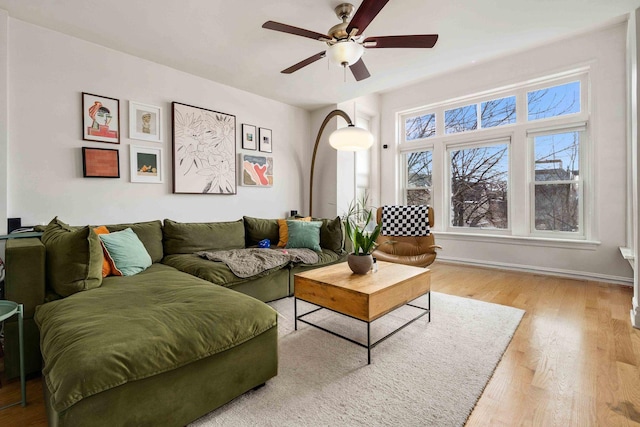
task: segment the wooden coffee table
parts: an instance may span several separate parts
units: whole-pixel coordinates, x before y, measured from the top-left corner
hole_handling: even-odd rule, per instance
[[[430,269],[378,261],[378,272],[371,272],[365,275],[352,274],[346,262],[299,273],[294,276],[294,322],[296,331],[298,320],[368,349],[368,364],[371,364],[371,349],[400,330],[427,314],[430,323]],[[305,320],[304,317],[323,309],[327,309],[367,323],[367,344],[364,344]],[[408,305],[423,310],[420,314],[384,337],[372,343],[370,331],[371,322],[404,305]],[[297,303],[299,299],[320,307],[301,315],[297,314]],[[428,307],[421,307],[409,303],[424,294],[428,294]]]

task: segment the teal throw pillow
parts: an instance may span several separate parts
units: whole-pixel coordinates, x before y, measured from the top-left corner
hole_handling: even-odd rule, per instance
[[[142,242],[131,228],[127,228],[124,230],[108,234],[98,235],[110,256],[113,260],[116,267],[124,276],[131,276],[143,271],[151,265],[152,261],[150,256]]]
[[[316,251],[321,251],[320,240],[320,230],[323,223],[320,221],[295,221],[287,220],[287,225],[289,237],[285,248],[307,248]]]

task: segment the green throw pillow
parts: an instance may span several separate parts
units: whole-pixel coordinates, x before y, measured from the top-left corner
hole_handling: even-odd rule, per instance
[[[78,292],[99,287],[102,283],[102,274],[103,254],[98,235],[87,226],[83,227],[72,227],[61,221],[56,217],[47,225],[41,238],[46,250],[46,263],[47,279],[49,284],[57,294],[66,297]]]
[[[131,228],[120,231],[98,236],[103,243],[105,248],[113,260],[116,267],[124,276],[131,276],[141,272],[153,264],[149,254],[141,241]]]
[[[285,248],[308,248],[317,251],[321,251],[320,240],[320,229],[322,225],[322,221],[296,221],[286,220],[287,224],[289,237]]]

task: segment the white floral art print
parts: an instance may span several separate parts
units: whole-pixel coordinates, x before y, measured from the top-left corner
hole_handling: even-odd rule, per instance
[[[173,102],[172,106],[173,118],[173,193],[202,194],[236,194],[236,127],[235,116],[206,109]]]

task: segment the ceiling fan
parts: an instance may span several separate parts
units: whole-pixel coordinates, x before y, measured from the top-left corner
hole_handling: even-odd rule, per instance
[[[318,53],[292,66],[281,71],[281,73],[290,74],[328,55],[330,61],[342,66],[346,69],[348,65],[357,81],[369,78],[370,74],[362,59],[364,49],[379,48],[432,48],[438,40],[438,34],[426,35],[377,36],[364,38],[363,34],[366,28],[388,2],[390,0],[364,0],[356,12],[353,4],[347,3],[340,4],[334,9],[337,16],[343,22],[330,28],[327,35],[304,29],[272,21],[265,22],[262,27],[268,29],[314,39],[325,43],[329,46],[327,50]]]

